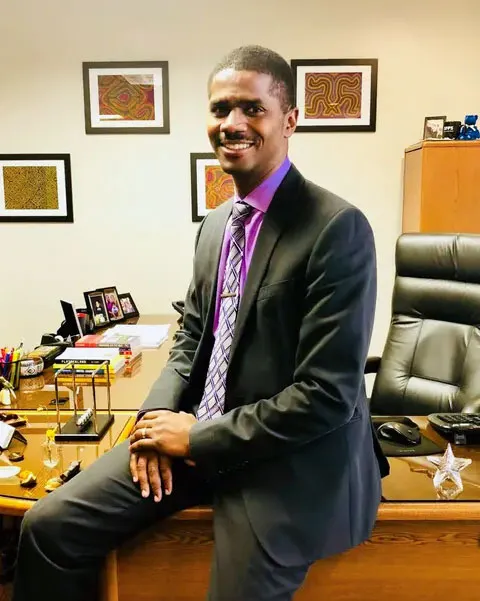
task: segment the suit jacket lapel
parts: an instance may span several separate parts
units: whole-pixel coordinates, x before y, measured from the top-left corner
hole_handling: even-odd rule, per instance
[[[294,202],[297,197],[297,188],[304,179],[293,165],[283,180],[274,196],[265,216],[258,236],[248,273],[236,320],[235,329],[230,355],[231,363],[244,329],[249,313],[256,298],[273,251],[279,237],[286,226],[294,209]]]
[[[213,326],[213,321],[216,303],[216,296],[218,277],[218,271],[225,230],[227,222],[232,210],[233,201],[229,200],[210,214],[208,221],[205,221],[205,233],[209,238],[205,247],[208,251],[208,256],[201,260],[204,267],[204,276],[203,280],[209,285],[205,292],[207,312],[204,314],[206,327],[211,329]]]

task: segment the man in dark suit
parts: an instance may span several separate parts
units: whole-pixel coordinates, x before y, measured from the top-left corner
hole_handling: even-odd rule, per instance
[[[144,403],[129,442],[114,449],[25,514],[21,537],[14,601],[30,601],[46,590],[50,601],[80,601],[92,599],[98,566],[107,552],[144,527],[176,511],[198,503],[214,503],[215,551],[209,597],[212,601],[286,601],[291,599],[314,561],[362,543],[372,531],[380,498],[381,469],[388,466],[375,444],[365,394],[363,373],[373,324],[376,292],[375,250],[371,228],[361,212],[343,200],[305,180],[287,158],[288,143],[297,122],[292,75],[288,64],[273,51],[253,46],[234,50],[214,69],[209,82],[209,138],[223,168],[235,178],[235,198],[207,215],[197,235],[193,277],[186,297],[184,318],[167,364]]]

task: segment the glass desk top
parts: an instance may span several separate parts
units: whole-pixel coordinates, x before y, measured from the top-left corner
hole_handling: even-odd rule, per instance
[[[37,485],[31,488],[24,488],[20,486],[19,475],[0,480],[0,513],[2,513],[2,500],[6,498],[30,501],[34,501],[48,494],[43,486],[51,478],[57,477],[68,468],[71,462],[80,460],[82,470],[92,463],[103,454],[120,442],[128,435],[134,422],[134,416],[127,413],[115,413],[113,423],[102,439],[97,442],[85,442],[81,443],[73,442],[56,443],[58,454],[58,464],[52,468],[46,467],[43,462],[44,456],[42,445],[45,441],[47,429],[56,427],[57,421],[56,412],[41,412],[29,411],[20,414],[27,419],[27,425],[17,429],[27,440],[27,444],[17,440],[13,440],[3,455],[8,457],[9,453],[13,451],[20,452],[25,456],[21,462],[10,464],[24,470],[31,471],[37,478]],[[61,423],[65,423],[71,416],[72,412],[62,412],[61,417]],[[8,465],[0,459],[0,465]]]

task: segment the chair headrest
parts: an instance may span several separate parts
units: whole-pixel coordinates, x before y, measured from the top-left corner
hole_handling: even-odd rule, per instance
[[[480,235],[470,234],[435,234],[409,233],[399,236],[396,247],[396,272],[398,276],[451,280],[455,281],[473,283],[480,283]]]

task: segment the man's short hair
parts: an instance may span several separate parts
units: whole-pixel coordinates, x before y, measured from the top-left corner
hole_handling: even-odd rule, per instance
[[[213,79],[216,74],[226,69],[233,69],[237,71],[253,71],[258,73],[269,74],[272,78],[272,84],[271,93],[278,95],[282,108],[286,112],[296,106],[295,97],[295,92],[293,74],[289,64],[277,53],[269,49],[256,45],[250,45],[237,48],[228,53],[215,67],[211,73],[208,82],[209,90]]]

